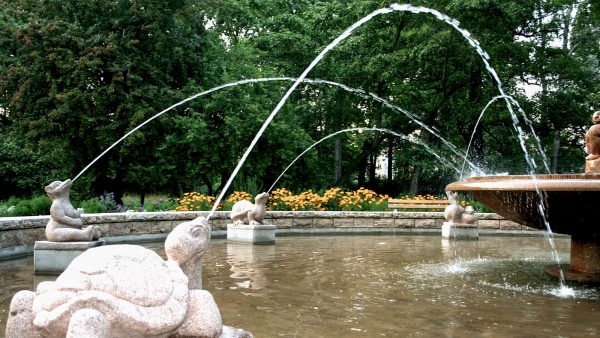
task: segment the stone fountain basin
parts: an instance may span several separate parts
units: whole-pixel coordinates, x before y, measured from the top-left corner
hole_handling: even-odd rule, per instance
[[[550,267],[547,272],[557,277],[562,276],[568,280],[583,282],[600,283],[600,218],[598,214],[600,210],[600,174],[560,174],[556,175],[537,175],[534,179],[530,176],[493,176],[473,177],[461,182],[455,182],[448,185],[445,190],[467,193],[499,214],[516,222],[535,228],[548,230],[540,211],[540,192],[544,200],[544,214],[552,232],[567,234],[571,235],[571,246],[570,265],[561,269]]]
[[[482,176],[469,178],[464,181],[451,183],[446,187],[446,191],[455,191],[467,193],[499,214],[518,223],[539,229],[546,230],[546,226],[539,212],[539,204],[540,200],[537,190],[541,191],[545,198],[544,202],[547,218],[553,232],[575,235],[590,234],[600,234],[600,219],[598,215],[600,208],[600,174],[554,174],[550,175],[537,175],[535,179],[527,175],[495,176]]]

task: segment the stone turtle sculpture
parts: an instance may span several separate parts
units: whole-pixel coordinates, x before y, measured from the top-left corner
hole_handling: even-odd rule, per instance
[[[264,192],[255,196],[255,205],[246,200],[242,200],[237,202],[233,205],[230,217],[234,224],[246,224],[255,225],[262,224],[266,214],[266,203],[267,205],[269,194]]]
[[[210,227],[206,218],[198,218],[192,221],[181,223],[170,233],[165,242],[165,250],[168,258],[166,262],[153,251],[136,245],[115,245],[90,249],[75,259],[54,282],[41,282],[36,292],[21,291],[14,296],[11,305],[6,334],[7,338],[40,337],[217,337],[226,332],[228,336],[251,337],[248,332],[223,327],[219,309],[210,293],[196,288],[195,278],[199,260],[207,248],[210,240]]]

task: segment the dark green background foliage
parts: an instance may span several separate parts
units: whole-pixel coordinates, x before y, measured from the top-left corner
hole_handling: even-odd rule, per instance
[[[389,5],[385,1],[231,0],[116,0],[0,0],[0,198],[39,195],[51,180],[71,178],[121,136],[156,113],[185,98],[218,85],[243,79],[278,76],[298,77],[318,53],[348,26],[376,9]],[[412,2],[439,10],[460,21],[488,53],[507,93],[516,98],[540,137],[543,153],[539,153],[523,117],[518,118],[527,134],[525,144],[543,173],[542,157],[547,158],[549,172],[581,172],[583,168],[583,136],[600,99],[600,16],[591,1],[430,0]],[[412,113],[464,152],[483,107],[500,92],[479,56],[458,32],[430,15],[397,12],[372,19],[327,55],[308,77],[334,81],[375,94]],[[81,200],[107,193],[166,193],[174,196],[193,190],[217,194],[261,125],[291,83],[278,81],[229,88],[181,105],[134,133],[91,167],[74,185],[73,196]],[[266,131],[237,178],[233,189],[265,190],[297,155],[321,138],[342,129],[352,127],[381,127],[408,135],[429,146],[460,169],[463,162],[436,138],[402,115],[369,98],[347,92],[335,86],[302,83]],[[446,184],[460,176],[418,145],[386,133],[344,133],[321,144],[294,165],[279,184],[293,190],[364,186],[385,193],[441,193]],[[469,159],[488,172],[528,173],[527,165],[504,100],[491,103],[474,134]],[[382,155],[391,159],[393,179],[376,175],[376,158]],[[524,84],[539,85],[535,95],[525,96]]]

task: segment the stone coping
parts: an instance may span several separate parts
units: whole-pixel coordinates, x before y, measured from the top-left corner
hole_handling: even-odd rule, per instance
[[[316,218],[382,218],[387,219],[391,218],[408,219],[443,219],[445,213],[441,212],[395,212],[391,211],[379,212],[326,211],[268,211],[265,219]],[[91,224],[99,224],[129,222],[152,221],[183,221],[192,219],[201,216],[206,216],[210,213],[206,211],[193,211],[191,212],[134,212],[114,213],[82,214],[84,225]],[[50,217],[46,216],[2,217],[0,217],[0,231],[19,229],[44,228]],[[477,213],[479,220],[504,220],[504,218],[494,213]],[[229,212],[215,212],[210,220],[228,220]]]
[[[277,234],[306,234],[310,235],[321,234],[420,234],[426,232],[440,233],[444,220],[442,212],[395,212],[391,211],[379,212],[313,211],[268,211],[265,219],[276,226]],[[162,239],[179,223],[201,216],[208,216],[207,210],[200,212],[139,212],[88,214],[82,215],[84,225],[94,224],[101,228],[102,236],[108,243],[144,241]],[[30,217],[14,217],[0,218],[0,259],[22,256],[31,253],[35,242],[45,240],[45,228],[50,216],[34,216]],[[505,219],[497,214],[489,213],[477,213],[479,229],[508,234],[508,231],[531,232],[540,232]],[[215,238],[227,230],[227,224],[231,223],[228,212],[216,212],[210,220]]]

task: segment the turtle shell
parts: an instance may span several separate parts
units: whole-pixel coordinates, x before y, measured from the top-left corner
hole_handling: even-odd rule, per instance
[[[187,289],[187,278],[175,263],[165,261],[153,251],[136,245],[111,245],[91,249],[78,256],[56,280],[52,287],[54,290],[78,293],[85,291],[97,291],[104,292],[134,305],[146,307],[156,307],[166,303],[171,298],[175,288],[180,288],[181,284],[185,284]]]

